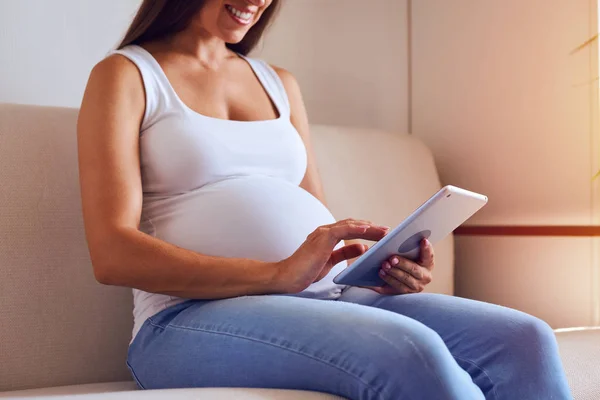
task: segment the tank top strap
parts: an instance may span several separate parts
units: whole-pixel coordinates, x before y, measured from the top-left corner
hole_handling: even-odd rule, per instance
[[[119,54],[126,57],[136,65],[142,77],[146,100],[146,107],[141,129],[142,133],[156,122],[166,110],[173,111],[179,108],[185,109],[185,105],[181,102],[156,59],[146,50],[139,45],[129,45],[120,49],[111,51],[107,55]],[[248,62],[277,108],[283,118],[290,118],[290,103],[284,86],[278,75],[272,67],[262,60],[251,58],[239,55]]]
[[[274,102],[280,112],[288,119],[290,115],[290,105],[288,96],[282,81],[277,73],[269,64],[262,60],[242,56],[251,66],[263,84],[269,95]]]
[[[170,109],[178,104],[176,96],[172,93],[169,82],[165,82],[164,75],[159,65],[149,52],[137,45],[129,45],[120,49],[110,51],[107,55],[119,54],[127,58],[136,65],[142,78],[145,92],[146,106],[143,120],[141,128],[141,133],[149,127],[153,125],[160,117],[165,110]]]

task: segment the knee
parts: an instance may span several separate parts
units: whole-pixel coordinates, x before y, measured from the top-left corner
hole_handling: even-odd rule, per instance
[[[505,339],[511,347],[515,347],[521,349],[528,349],[541,355],[545,354],[545,350],[553,350],[556,346],[556,340],[555,335],[551,327],[544,321],[536,317],[523,313],[519,313],[516,317],[509,321],[512,326],[510,333]]]
[[[386,354],[385,358],[389,363],[391,367],[397,368],[399,362],[405,362],[408,367],[415,368],[420,364],[430,369],[435,369],[446,362],[450,354],[442,338],[433,330],[419,323],[416,323],[408,329],[404,325],[389,337],[383,337],[380,343]]]
[[[555,333],[548,323],[538,318],[532,316],[528,316],[523,326],[524,335],[527,341],[539,347],[545,347],[550,344],[550,345],[554,345],[556,341]]]
[[[376,388],[383,398],[403,398],[454,399],[479,398],[472,394],[474,389],[472,380],[464,370],[460,369],[443,340],[436,332],[424,326],[396,332],[392,347],[388,338],[382,338],[379,344],[386,349],[385,356],[379,358],[375,369],[376,373],[372,381],[372,387]]]

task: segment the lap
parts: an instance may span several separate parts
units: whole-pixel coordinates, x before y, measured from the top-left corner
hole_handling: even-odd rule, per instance
[[[459,393],[458,398],[481,398],[480,388],[486,393],[507,386],[540,362],[536,355],[558,359],[552,332],[545,323],[524,313],[495,305],[444,295],[428,294],[381,296],[367,289],[350,288],[338,301],[318,300],[287,296],[251,296],[215,301],[191,301],[170,308],[148,319],[129,348],[128,363],[139,384],[146,388],[196,387],[262,387],[322,391],[352,399],[409,398],[416,393],[429,394],[425,398],[450,398],[446,393]],[[517,368],[523,356],[533,362]],[[532,331],[535,341],[522,337]],[[548,340],[539,340],[541,331]],[[557,360],[545,364],[561,365]]]
[[[178,329],[225,333],[258,338],[267,338],[273,335],[291,337],[301,332],[312,339],[321,339],[325,336],[336,335],[342,332],[347,335],[362,331],[364,327],[377,325],[380,329],[404,327],[407,331],[428,329],[413,319],[386,310],[369,307],[365,305],[335,301],[311,299],[289,296],[267,295],[263,296],[246,296],[214,301],[193,301],[183,304],[179,312],[158,315],[150,319],[155,326]]]
[[[367,391],[376,390],[377,382],[385,382],[380,366],[388,362],[399,367],[404,363],[414,363],[415,351],[423,348],[439,352],[440,359],[451,358],[441,339],[432,330],[415,320],[396,313],[361,305],[335,301],[307,299],[288,296],[248,296],[238,298],[214,301],[191,301],[164,311],[146,322],[131,345],[128,361],[140,384],[147,388],[219,386],[296,388],[331,392],[332,382],[343,383],[350,379]]]

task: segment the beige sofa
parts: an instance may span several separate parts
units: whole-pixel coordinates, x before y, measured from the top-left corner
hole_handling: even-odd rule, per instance
[[[46,396],[93,399],[159,398],[180,399],[282,399],[334,399],[330,395],[295,391],[235,389],[187,389],[164,391],[137,391],[125,366],[125,359],[132,326],[132,297],[129,289],[101,286],[94,281],[83,233],[78,184],[75,126],[77,110],[71,109],[0,104],[0,295],[2,311],[0,315],[0,398],[42,398]],[[424,145],[412,136],[370,130],[320,126],[312,126],[318,161],[329,205],[337,218],[351,216],[394,225],[440,187],[432,155]],[[600,399],[595,364],[600,357],[599,332],[588,331],[559,334],[564,360],[577,400]],[[436,246],[437,262],[434,282],[428,290],[448,294],[453,293],[453,238],[449,237]]]

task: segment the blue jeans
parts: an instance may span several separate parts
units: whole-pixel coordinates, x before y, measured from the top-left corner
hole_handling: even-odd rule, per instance
[[[296,389],[326,392],[350,399],[404,400],[413,399],[486,399],[529,400],[572,399],[559,356],[554,333],[546,323],[522,312],[490,304],[445,295],[421,294],[382,296],[368,289],[350,288],[337,300],[319,300],[288,296],[265,295],[208,301],[188,301],[160,312],[145,322],[129,349],[128,365],[140,387],[148,389],[194,387],[247,387]]]

